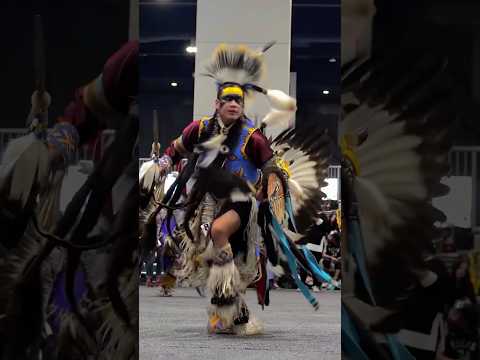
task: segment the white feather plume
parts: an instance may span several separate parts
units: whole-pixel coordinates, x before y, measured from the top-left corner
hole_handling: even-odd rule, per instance
[[[282,128],[286,128],[290,127],[290,122],[293,117],[294,113],[295,112],[289,111],[281,111],[273,109],[263,118],[262,122],[265,126]]]
[[[139,180],[142,190],[146,191],[150,191],[154,185],[159,183],[161,178],[161,168],[159,164],[152,160],[146,162],[141,166],[139,174]]]
[[[273,108],[280,111],[284,111],[295,112],[297,109],[296,100],[280,90],[274,90],[268,89],[270,90],[266,90],[266,95],[270,103]]]
[[[148,170],[154,163],[153,159],[148,161],[144,162],[141,166],[139,170],[139,181],[140,181],[144,178],[145,174]]]

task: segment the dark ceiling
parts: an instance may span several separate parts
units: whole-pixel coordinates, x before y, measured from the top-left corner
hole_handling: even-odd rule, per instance
[[[142,0],[140,4],[140,28],[141,48],[140,73],[142,136],[140,152],[145,155],[149,150],[151,135],[151,122],[153,109],[159,109],[160,118],[169,120],[161,124],[161,143],[165,144],[180,132],[185,125],[192,120],[193,106],[194,80],[192,76],[195,70],[195,57],[185,52],[186,47],[195,43],[196,19],[197,2],[176,0]],[[296,118],[298,124],[304,124],[313,121],[321,121],[335,136],[337,120],[336,112],[339,104],[340,57],[340,0],[293,0],[292,15],[291,63],[290,71],[297,73],[297,92],[298,110]],[[177,82],[180,86],[172,87],[170,82]],[[322,90],[329,90],[330,94],[324,95]],[[326,111],[334,114],[325,115]]]
[[[170,82],[174,80],[182,83],[183,90],[191,92],[193,88],[193,80],[191,76],[194,70],[194,56],[187,54],[184,49],[190,44],[195,42],[196,14],[196,1],[171,1],[145,0],[140,3],[140,10],[142,47],[141,74],[144,81],[144,88],[146,92],[153,91],[167,91],[170,86]],[[338,60],[340,53],[340,0],[326,0],[316,1],[294,0],[292,14],[292,44],[291,71],[298,72],[298,93],[333,101],[338,93],[339,71],[339,62],[331,63],[330,59]],[[322,89],[330,89],[332,96],[326,96],[322,93]]]

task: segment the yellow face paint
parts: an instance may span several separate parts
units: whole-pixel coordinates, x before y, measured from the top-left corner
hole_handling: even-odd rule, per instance
[[[244,93],[242,89],[240,87],[236,86],[229,86],[227,87],[223,88],[220,94],[220,98],[226,96],[231,95],[235,95],[239,96],[243,98],[244,97]]]

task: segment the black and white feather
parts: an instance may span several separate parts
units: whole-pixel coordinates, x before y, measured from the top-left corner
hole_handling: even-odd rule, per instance
[[[423,259],[434,234],[434,221],[444,221],[445,216],[431,205],[432,198],[444,195],[449,189],[439,181],[448,173],[448,154],[449,148],[448,127],[454,116],[450,92],[451,80],[446,70],[448,62],[428,56],[414,60],[396,56],[387,58],[381,62],[368,61],[350,64],[343,69],[342,88],[342,106],[343,116],[340,126],[340,136],[348,153],[345,169],[356,169],[356,173],[349,171],[342,173],[342,195],[344,210],[348,214],[352,203],[357,201],[361,231],[364,244],[367,267],[378,303],[390,303],[396,299],[405,296],[405,292],[419,282],[418,275],[424,268]]]
[[[293,213],[297,227],[298,233],[304,233],[311,225],[321,209],[322,200],[327,196],[320,190],[328,184],[324,181],[328,175],[328,171],[330,152],[329,148],[330,144],[330,140],[325,130],[317,126],[308,126],[304,127],[286,130],[275,138],[272,143],[272,148],[277,156],[287,164],[289,173],[287,182],[292,201]]]
[[[204,75],[214,78],[219,85],[228,82],[232,82],[243,85],[248,83],[253,84],[257,84],[262,80],[265,70],[263,51],[254,51],[243,45],[233,45],[221,44],[215,49],[210,62],[205,66],[206,71]]]

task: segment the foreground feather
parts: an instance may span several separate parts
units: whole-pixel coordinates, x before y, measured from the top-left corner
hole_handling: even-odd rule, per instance
[[[0,170],[0,188],[7,198],[13,201],[18,201],[23,209],[38,193],[46,184],[49,176],[49,153],[46,144],[38,138],[33,132],[29,134],[10,141],[2,157],[2,164]]]

